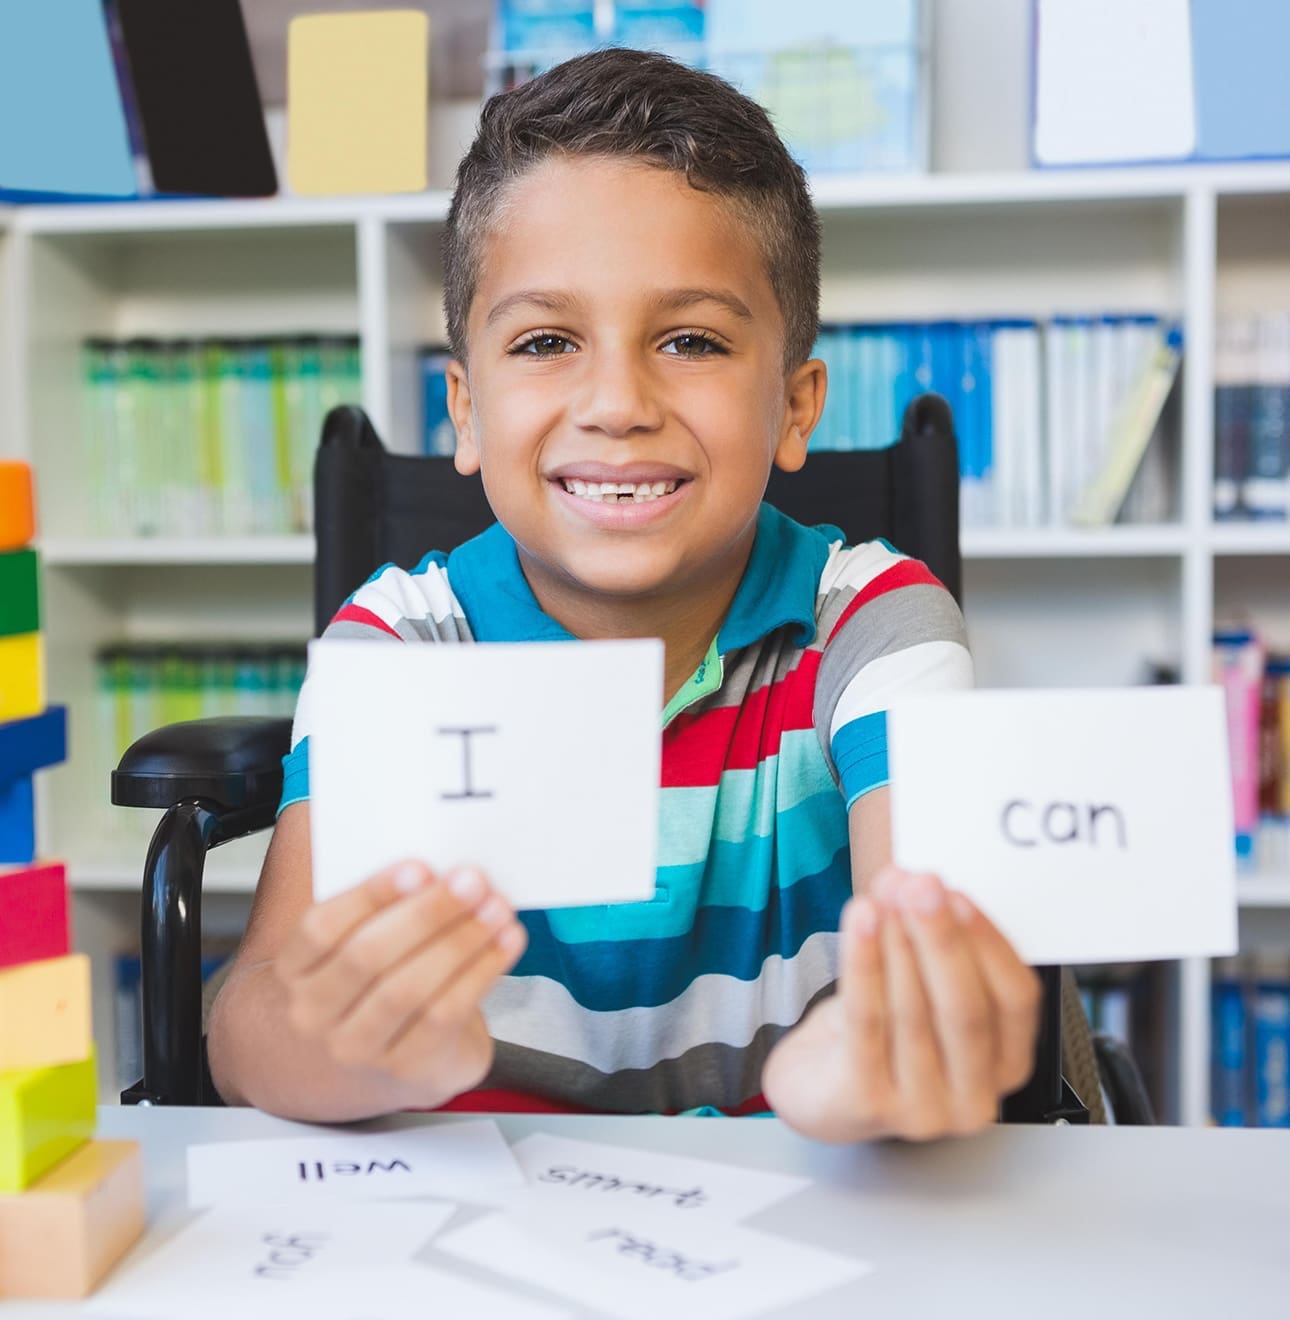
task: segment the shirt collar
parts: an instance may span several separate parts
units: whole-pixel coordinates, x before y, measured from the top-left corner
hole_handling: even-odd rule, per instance
[[[753,550],[716,643],[719,655],[749,646],[780,627],[794,624],[798,646],[808,646],[816,634],[815,603],[830,544],[846,539],[835,527],[806,528],[764,502],[759,509]],[[498,523],[451,552],[448,561],[449,581],[477,641],[573,640],[573,635],[540,607],[522,571],[513,537]]]

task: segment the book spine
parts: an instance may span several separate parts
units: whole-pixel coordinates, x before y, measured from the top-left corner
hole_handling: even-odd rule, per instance
[[[1244,500],[1250,519],[1280,522],[1288,517],[1287,464],[1290,418],[1287,414],[1287,388],[1290,384],[1290,317],[1279,314],[1268,314],[1258,318],[1256,355],[1257,371],[1251,418],[1249,471],[1243,486]]]
[[[1215,335],[1214,461],[1213,516],[1218,522],[1240,517],[1241,505],[1241,487],[1246,467],[1243,434],[1240,425],[1240,389],[1237,326],[1232,318],[1224,318],[1217,324]]]
[[[1224,691],[1227,718],[1233,801],[1236,852],[1238,859],[1247,863],[1252,859],[1258,819],[1259,749],[1259,723],[1264,655],[1262,644],[1247,629],[1215,633],[1213,651],[1213,679]]]
[[[1214,1121],[1220,1126],[1237,1127],[1248,1125],[1250,1117],[1248,1091],[1251,1063],[1249,1044],[1250,1029],[1246,989],[1239,959],[1222,959],[1215,963],[1211,992],[1212,1010],[1212,1108]]]
[[[1279,959],[1260,960],[1254,988],[1253,1009],[1255,1094],[1255,1116],[1258,1127],[1290,1128],[1290,981],[1284,961]]]

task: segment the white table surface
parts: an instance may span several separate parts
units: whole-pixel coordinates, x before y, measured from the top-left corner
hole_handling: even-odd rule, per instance
[[[773,1120],[544,1116],[498,1116],[508,1139],[543,1131],[809,1175],[818,1185],[747,1220],[750,1225],[868,1260],[876,1269],[850,1286],[814,1298],[779,1316],[979,1320],[1032,1317],[1036,1320],[1155,1320],[1167,1317],[1231,1320],[1290,1317],[1290,1131],[1000,1127],[976,1138],[917,1147],[892,1144],[840,1149],[807,1142]],[[248,1110],[103,1107],[98,1136],[142,1140],[148,1183],[148,1235],[136,1252],[163,1240],[191,1216],[185,1205],[185,1150],[188,1143],[298,1135],[311,1129]],[[0,1318],[82,1315],[76,1305],[0,1302]],[[445,1116],[403,1115],[359,1126],[361,1130],[456,1120]],[[490,1277],[430,1248],[423,1258],[479,1278]],[[434,1317],[432,1298],[408,1314]]]

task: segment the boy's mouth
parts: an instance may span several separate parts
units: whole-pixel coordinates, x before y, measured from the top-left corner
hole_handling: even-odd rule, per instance
[[[583,500],[599,503],[640,504],[656,501],[674,493],[682,482],[676,480],[630,483],[585,481],[575,478],[559,478],[559,483],[567,493]]]

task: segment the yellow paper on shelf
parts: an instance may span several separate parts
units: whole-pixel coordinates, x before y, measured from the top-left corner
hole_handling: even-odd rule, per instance
[[[426,14],[409,9],[358,13],[307,15],[293,19],[289,26],[287,172],[291,189],[298,194],[325,195],[421,191],[426,188],[429,26]]]
[[[0,638],[0,722],[22,719],[39,714],[45,709],[44,658],[43,634],[34,632]]]
[[[92,1050],[90,960],[85,954],[69,954],[0,970],[0,1073],[74,1062],[87,1058]]]
[[[95,1129],[97,1091],[95,1058],[92,1053],[86,1060],[57,1066],[0,1073],[0,1192],[19,1192],[91,1138]]]

